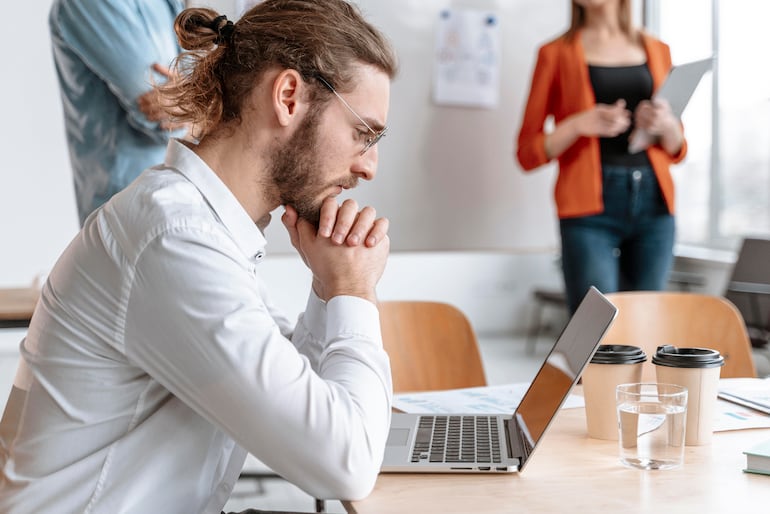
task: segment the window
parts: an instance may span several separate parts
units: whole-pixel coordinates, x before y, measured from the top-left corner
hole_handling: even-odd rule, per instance
[[[761,56],[764,50],[770,47],[770,34],[766,22],[770,14],[770,3],[763,0],[647,0],[644,9],[646,28],[670,46],[674,65],[710,56],[716,57],[714,71],[704,77],[682,116],[689,147],[687,159],[672,170],[677,189],[678,242],[720,248],[736,248],[743,236],[770,237],[770,68]]]

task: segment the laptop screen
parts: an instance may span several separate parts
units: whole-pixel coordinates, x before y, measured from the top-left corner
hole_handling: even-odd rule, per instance
[[[614,318],[617,309],[593,287],[588,292],[564,329],[522,399],[514,415],[518,428],[525,436],[525,453],[521,463],[522,468],[527,459],[529,450],[535,447],[596,350],[605,332]]]

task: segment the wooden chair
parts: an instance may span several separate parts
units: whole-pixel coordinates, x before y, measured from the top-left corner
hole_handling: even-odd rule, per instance
[[[618,315],[603,339],[601,344],[624,344],[642,347],[648,357],[642,372],[642,381],[655,381],[655,370],[651,360],[658,346],[666,343],[680,347],[703,347],[718,350],[726,360],[720,377],[757,377],[747,331],[741,315],[734,305],[723,297],[687,292],[658,292],[636,291],[611,293],[605,296],[618,307]]]
[[[459,309],[446,303],[423,301],[384,301],[379,303],[380,316],[384,346],[390,357],[395,392],[409,392],[452,389],[487,385],[486,379],[476,337],[469,320]]]

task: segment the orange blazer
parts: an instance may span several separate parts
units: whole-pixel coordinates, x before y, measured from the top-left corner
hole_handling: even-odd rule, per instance
[[[539,50],[528,100],[518,137],[517,158],[524,171],[530,171],[549,162],[544,145],[545,140],[544,123],[547,117],[552,115],[557,123],[571,115],[592,108],[596,103],[579,32],[572,40],[562,36],[542,46]],[[601,163],[599,138],[595,137],[581,137],[558,158],[559,170],[554,193],[558,216],[562,218],[592,215],[603,212]],[[686,154],[687,146],[685,141],[676,156],[669,155],[660,145],[652,145],[646,151],[661,188],[664,199],[670,213],[674,213],[674,186],[669,168],[669,164],[681,161]],[[657,90],[665,79],[671,67],[670,49],[666,44],[644,33],[642,38],[653,83],[653,89]]]

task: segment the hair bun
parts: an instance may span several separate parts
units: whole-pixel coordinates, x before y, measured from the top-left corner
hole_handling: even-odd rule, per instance
[[[220,15],[213,20],[209,26],[217,35],[215,42],[218,45],[230,43],[232,39],[235,27],[232,21],[228,20],[225,15]]]

